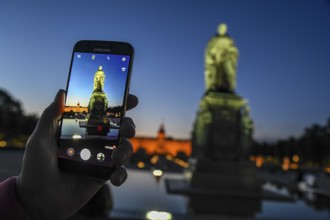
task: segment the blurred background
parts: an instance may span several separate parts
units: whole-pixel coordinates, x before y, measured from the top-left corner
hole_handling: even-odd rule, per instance
[[[249,153],[249,160],[265,175],[272,175],[275,190],[294,197],[294,202],[264,202],[262,209],[254,218],[291,219],[328,219],[330,207],[330,110],[329,96],[330,92],[330,1],[326,0],[271,0],[231,1],[227,0],[185,1],[153,1],[149,0],[133,1],[18,1],[0,0],[0,174],[1,180],[19,173],[20,163],[26,142],[44,108],[52,101],[58,89],[65,89],[73,46],[78,40],[106,40],[130,42],[136,50],[130,92],[139,97],[139,106],[126,114],[135,120],[137,137],[133,142],[135,152],[129,164],[129,178],[123,187],[112,189],[113,205],[113,216],[139,216],[151,210],[166,211],[179,218],[187,214],[187,198],[180,195],[169,195],[166,191],[162,176],[180,179],[184,177],[184,170],[189,168],[189,157],[191,153],[191,134],[199,103],[204,91],[204,54],[207,43],[216,32],[219,24],[225,22],[228,26],[228,33],[234,39],[239,51],[236,92],[248,100],[251,108],[251,117],[254,122],[253,145]],[[318,188],[322,193],[305,194],[293,187],[293,182],[303,180],[312,186],[318,180]],[[164,136],[169,141],[165,148],[157,148],[158,141]],[[153,173],[155,169],[162,170],[161,175]]]

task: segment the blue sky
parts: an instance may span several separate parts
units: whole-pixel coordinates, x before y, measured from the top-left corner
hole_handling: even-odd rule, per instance
[[[326,0],[248,0],[214,0],[196,1],[180,0],[155,1],[149,0],[129,1],[31,1],[0,0],[0,87],[6,90],[23,103],[25,111],[39,114],[51,101],[59,88],[65,88],[73,46],[78,40],[87,39],[125,41],[129,42],[135,47],[135,58],[131,83],[131,92],[139,96],[140,103],[137,108],[128,113],[136,122],[138,135],[154,135],[163,120],[167,133],[174,137],[189,138],[197,110],[199,101],[204,91],[204,51],[208,41],[216,32],[217,25],[222,22],[227,23],[229,34],[233,37],[240,52],[237,77],[237,93],[250,101],[252,119],[255,123],[255,137],[259,140],[273,140],[300,135],[305,127],[315,123],[324,123],[330,116],[330,40],[330,3]]]
[[[71,106],[76,106],[78,102],[83,106],[87,107],[93,90],[94,82],[94,76],[100,66],[102,66],[102,70],[105,74],[104,91],[106,93],[109,107],[121,106],[123,104],[123,100],[125,89],[127,74],[128,67],[130,56],[116,55],[95,54],[85,53],[75,53],[72,68],[70,79],[70,82],[67,94],[66,105]],[[126,71],[122,71],[122,67],[126,67]],[[125,57],[125,61],[121,60]],[[94,54],[94,59],[91,58]]]

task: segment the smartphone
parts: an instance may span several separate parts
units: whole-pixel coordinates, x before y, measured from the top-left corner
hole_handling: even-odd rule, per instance
[[[118,146],[120,138],[120,126],[125,113],[130,82],[134,51],[133,47],[129,43],[123,42],[101,41],[79,41],[74,46],[66,90],[66,96],[64,112],[59,123],[58,140],[58,160],[59,168],[64,171],[74,172],[80,174],[108,179],[115,168],[115,164],[111,158],[112,151]]]

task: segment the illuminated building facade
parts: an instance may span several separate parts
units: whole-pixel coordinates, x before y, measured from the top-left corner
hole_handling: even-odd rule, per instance
[[[80,104],[78,101],[77,106],[65,106],[64,108],[64,112],[68,112],[79,113],[87,113],[88,111],[88,107],[86,107],[80,106]]]
[[[163,124],[161,124],[160,128],[156,137],[141,137],[143,136],[133,138],[131,140],[133,147],[134,152],[141,148],[145,150],[147,154],[165,154],[163,155],[169,154],[173,156],[176,156],[178,152],[182,152],[183,153],[187,156],[191,155],[191,140],[177,139],[166,137],[165,129]]]

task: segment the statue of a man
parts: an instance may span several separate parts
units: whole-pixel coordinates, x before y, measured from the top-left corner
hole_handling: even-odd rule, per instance
[[[105,78],[105,74],[102,70],[102,66],[99,66],[98,71],[95,73],[94,78],[94,92],[95,90],[102,91],[103,91],[104,87]]]
[[[87,119],[87,124],[84,126],[87,128],[86,133],[89,135],[100,135],[105,136],[109,133],[110,129],[110,122],[107,116],[108,102],[107,95],[104,91],[105,75],[104,71],[102,70],[102,66],[99,66],[94,76],[93,91],[91,95],[90,100],[88,106],[88,111],[89,115]]]
[[[209,42],[206,49],[205,58],[205,77],[206,91],[217,91],[233,93],[235,92],[236,84],[236,77],[237,63],[239,52],[233,40],[227,33],[227,28],[226,24],[220,24],[218,27],[218,34],[213,37]]]
[[[104,93],[105,74],[103,70],[102,71],[102,66],[99,66],[97,71],[94,76],[94,84],[93,89],[94,89],[91,96],[88,107],[89,111],[90,112],[94,115],[104,115],[108,107],[108,101],[106,93]]]

